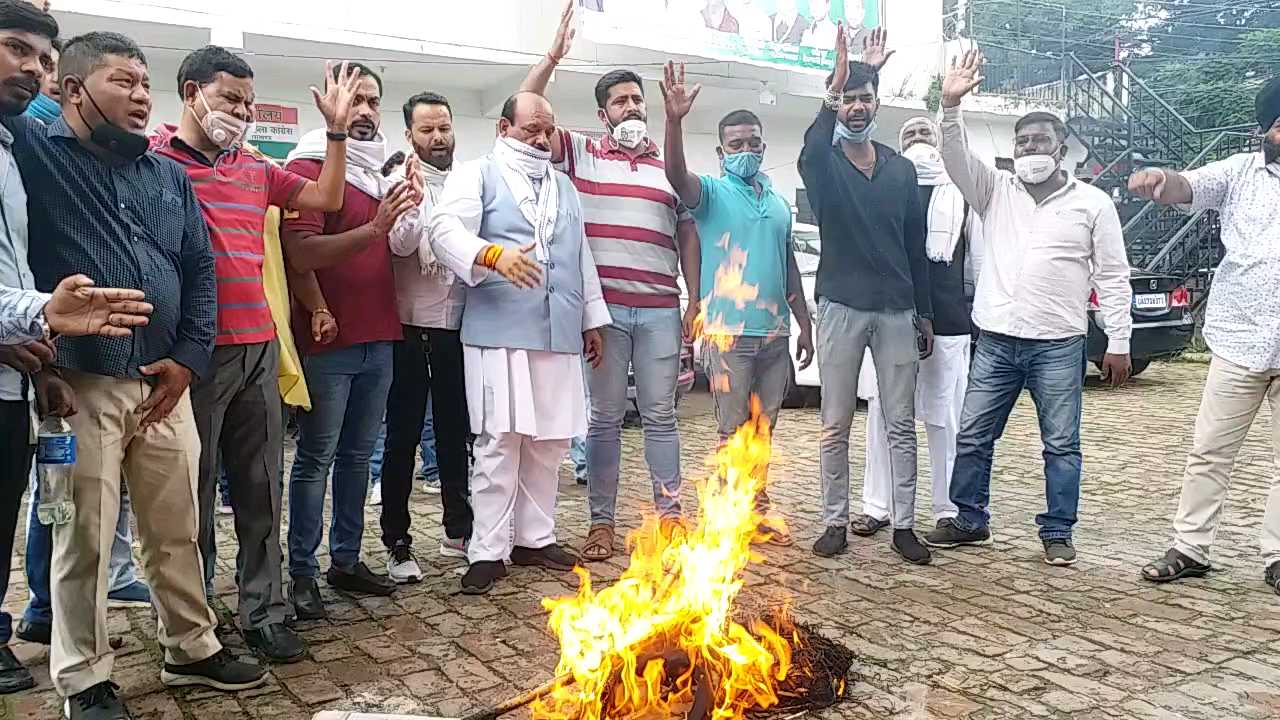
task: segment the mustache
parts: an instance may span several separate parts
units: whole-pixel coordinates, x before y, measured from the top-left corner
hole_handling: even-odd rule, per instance
[[[21,88],[28,91],[33,95],[40,91],[40,83],[36,80],[28,76],[15,76],[5,81],[5,85]]]

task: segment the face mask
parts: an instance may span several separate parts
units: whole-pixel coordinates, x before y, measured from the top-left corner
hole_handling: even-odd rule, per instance
[[[242,144],[249,134],[252,125],[226,112],[212,110],[206,100],[201,89],[199,93],[201,103],[205,106],[206,113],[200,120],[201,127],[210,141],[222,149],[227,150]]]
[[[858,131],[852,130],[845,123],[837,122],[834,130],[832,142],[833,145],[838,145],[841,140],[846,140],[854,144],[861,144],[867,142],[876,128],[876,123],[874,117],[862,130]]]
[[[1014,160],[1014,167],[1017,177],[1027,184],[1036,185],[1045,182],[1053,176],[1059,167],[1059,161],[1055,156],[1038,154],[1036,155],[1025,155]]]
[[[763,158],[761,153],[747,151],[727,155],[723,157],[722,164],[723,170],[727,173],[738,177],[744,180],[750,180],[758,174]]]
[[[618,144],[629,149],[635,149],[643,142],[647,134],[647,127],[644,121],[636,119],[631,119],[622,122],[612,128],[612,136]]]
[[[57,120],[61,115],[61,109],[59,104],[47,95],[40,93],[31,102],[26,109],[25,114],[30,117],[37,119],[47,124]]]
[[[106,120],[105,115],[92,97],[82,79],[74,78],[79,82],[81,90],[103,120],[97,125],[92,127],[90,137],[91,142],[120,158],[129,161],[135,160],[145,154],[149,148],[149,141],[146,136],[132,133]],[[82,110],[77,105],[77,111],[82,122],[89,126],[88,121],[84,118]]]

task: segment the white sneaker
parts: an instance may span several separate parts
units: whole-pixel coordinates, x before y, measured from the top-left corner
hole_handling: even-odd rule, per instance
[[[440,545],[440,553],[442,557],[450,558],[467,559],[467,538],[462,538],[456,539],[445,536]]]
[[[397,584],[411,584],[421,582],[423,574],[410,547],[401,543],[388,552],[387,569],[389,578]]]
[[[372,506],[380,506],[382,503],[382,492],[380,483],[374,484],[369,492],[367,500],[367,505]]]
[[[433,478],[425,478],[422,480],[424,493],[437,495],[441,494],[441,484],[438,476]]]

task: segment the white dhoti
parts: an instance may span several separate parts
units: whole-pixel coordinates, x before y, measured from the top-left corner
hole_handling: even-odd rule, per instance
[[[919,364],[915,397],[916,419],[925,423],[932,478],[932,505],[934,520],[956,517],[958,513],[949,496],[950,479],[956,455],[956,440],[968,377],[971,339],[967,336],[935,336],[933,354]],[[885,420],[879,404],[876,371],[867,350],[858,384],[859,396],[868,401],[867,440],[865,456],[863,491],[863,513],[878,519],[888,519],[891,482],[889,450]]]

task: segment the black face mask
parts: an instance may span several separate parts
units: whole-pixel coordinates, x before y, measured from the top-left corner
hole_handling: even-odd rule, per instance
[[[80,84],[81,90],[89,100],[103,120],[98,124],[91,127],[90,141],[123,160],[133,161],[145,154],[149,148],[150,142],[146,136],[132,133],[110,122],[90,94],[83,80],[75,78]],[[77,114],[86,125],[91,125],[84,117],[80,106],[76,105]]]

